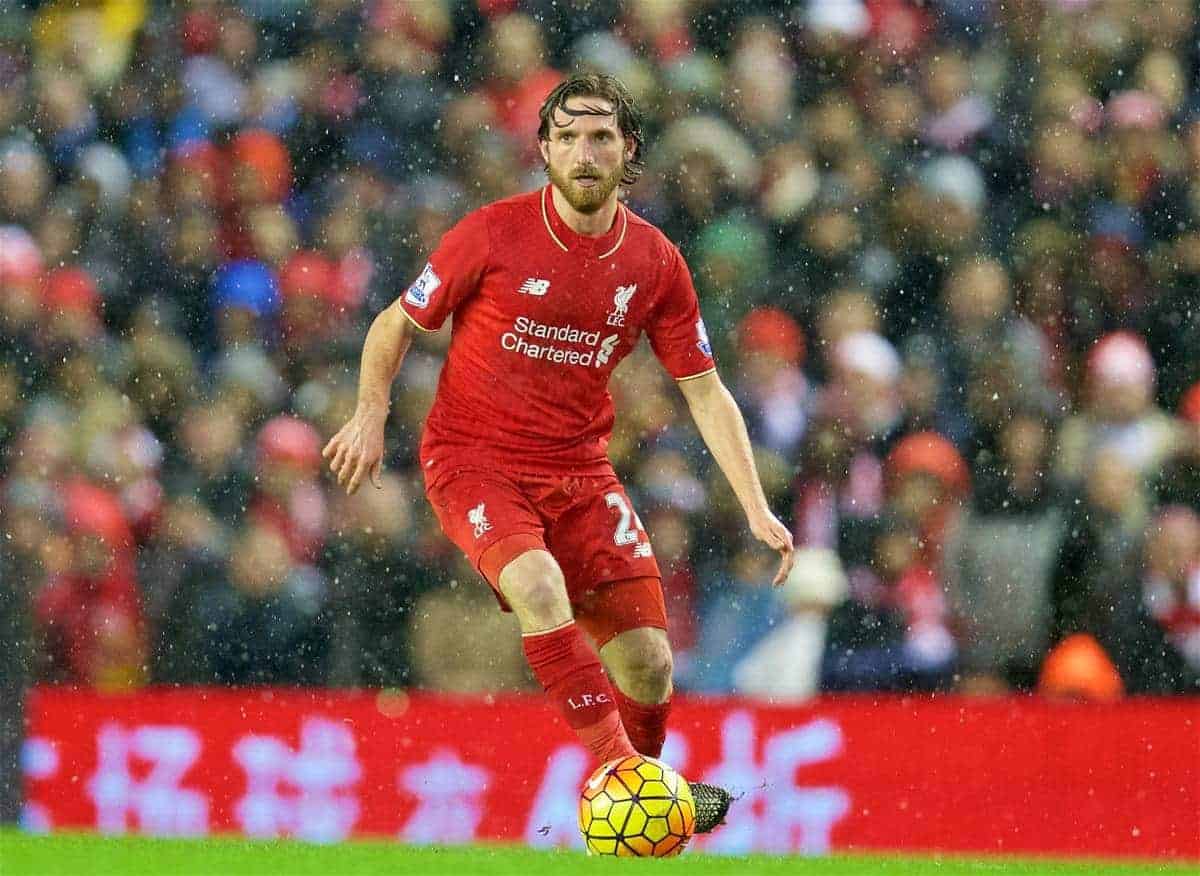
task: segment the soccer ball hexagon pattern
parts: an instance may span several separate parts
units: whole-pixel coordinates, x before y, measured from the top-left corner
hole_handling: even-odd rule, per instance
[[[579,826],[589,854],[628,857],[668,857],[681,854],[694,832],[695,806],[688,783],[670,766],[654,758],[635,755],[608,762],[597,769],[587,781],[580,799]]]

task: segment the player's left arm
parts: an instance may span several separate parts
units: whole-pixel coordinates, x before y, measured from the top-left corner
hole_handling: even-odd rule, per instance
[[[754,461],[752,447],[744,421],[736,402],[714,369],[713,370],[695,377],[682,379],[678,383],[702,437],[717,463],[729,481],[746,514],[750,528],[754,536],[781,554],[781,563],[773,583],[780,586],[792,568],[794,547],[791,533],[769,508]]]

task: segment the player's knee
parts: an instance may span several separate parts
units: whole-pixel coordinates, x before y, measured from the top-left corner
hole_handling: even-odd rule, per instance
[[[648,683],[668,685],[673,674],[673,660],[669,646],[665,643],[657,643],[645,652],[638,665],[638,674]]]
[[[530,625],[555,624],[570,618],[570,606],[561,569],[549,553],[539,550],[531,550],[522,554],[507,564],[500,573],[498,581],[501,591],[524,625],[527,620]]]
[[[673,662],[671,650],[665,639],[654,638],[643,643],[629,654],[625,662],[625,692],[634,699],[643,702],[659,702],[670,692],[673,669]]]

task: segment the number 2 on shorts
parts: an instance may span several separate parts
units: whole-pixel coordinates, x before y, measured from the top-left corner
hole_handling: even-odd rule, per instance
[[[605,501],[608,506],[619,510],[620,518],[614,536],[614,543],[619,546],[634,544],[638,542],[640,538],[638,530],[644,531],[641,522],[620,493],[611,492],[605,495]],[[630,527],[631,522],[635,525],[636,529]]]

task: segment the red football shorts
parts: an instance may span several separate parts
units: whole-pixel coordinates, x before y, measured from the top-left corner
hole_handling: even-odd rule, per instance
[[[430,477],[425,490],[444,532],[468,557],[472,564],[491,585],[504,611],[511,611],[499,590],[497,577],[506,564],[529,549],[543,549],[553,555],[562,570],[576,621],[591,635],[598,647],[625,630],[648,626],[667,629],[660,573],[647,536],[622,485],[613,473],[585,477],[535,476],[474,468],[454,468]]]

